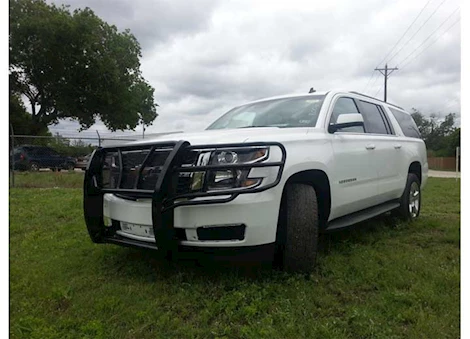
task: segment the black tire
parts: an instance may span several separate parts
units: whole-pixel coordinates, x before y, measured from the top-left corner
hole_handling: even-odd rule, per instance
[[[406,186],[403,194],[400,200],[400,206],[394,210],[394,215],[405,221],[415,219],[419,216],[421,207],[421,198],[420,181],[416,174],[410,173],[408,175]],[[414,191],[413,196],[418,200],[414,200],[413,205],[412,202],[411,191]],[[417,189],[417,195],[415,194]]]
[[[29,166],[29,170],[33,172],[38,172],[40,168],[39,164],[35,162],[30,162]]]
[[[277,243],[276,264],[281,267],[284,271],[291,272],[296,272],[309,273],[313,271],[316,259],[318,244],[319,224],[317,199],[315,191],[312,186],[304,184],[291,184],[286,186],[282,200],[278,226]]]
[[[65,165],[65,169],[69,171],[70,171],[74,170],[75,166],[73,163],[68,163]]]

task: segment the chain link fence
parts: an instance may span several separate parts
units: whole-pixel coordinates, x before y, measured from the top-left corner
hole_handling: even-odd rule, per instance
[[[176,132],[142,135],[134,134],[124,134],[120,135],[96,132],[96,136],[80,133],[70,133],[63,135],[47,136],[15,135],[10,127],[9,149],[10,187],[69,187],[78,188],[82,186],[83,174],[91,154],[96,147],[116,145],[139,140],[148,139],[167,134],[180,133]]]

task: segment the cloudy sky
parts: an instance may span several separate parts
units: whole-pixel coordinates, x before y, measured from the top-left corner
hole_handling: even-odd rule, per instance
[[[460,113],[460,13],[458,0],[377,0],[283,1],[278,3],[274,1],[170,0],[67,0],[53,2],[68,4],[72,9],[89,7],[102,18],[122,30],[129,28],[139,41],[143,51],[142,66],[143,75],[155,89],[155,99],[159,106],[159,116],[146,132],[186,131],[203,130],[212,121],[232,107],[254,99],[290,93],[306,93],[311,86],[320,91],[338,88],[357,91],[383,98],[383,76],[372,70],[387,63],[391,67],[400,68],[389,79],[389,101],[408,109],[414,107],[427,114],[444,115],[449,112]],[[51,128],[65,135],[77,131],[78,125],[70,122],[63,122]],[[95,128],[106,134],[106,127],[98,123],[87,132],[95,134]]]

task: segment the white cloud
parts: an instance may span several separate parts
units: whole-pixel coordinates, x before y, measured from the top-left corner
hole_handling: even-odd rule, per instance
[[[159,105],[159,116],[147,131],[154,132],[177,130],[200,130],[232,106],[257,98],[295,92],[305,92],[312,86],[319,90],[342,88],[360,91],[364,89],[373,70],[384,57],[420,11],[424,3],[406,0],[388,1],[383,0],[354,2],[344,0],[315,2],[295,1],[227,1],[185,2],[139,0],[135,1],[74,0],[72,6],[87,4],[105,19],[122,29],[129,27],[144,44],[142,64],[143,75],[155,88],[155,98]],[[460,98],[460,33],[458,23],[414,61],[389,78],[389,100],[407,109],[415,107],[428,114],[449,109],[460,110],[459,104],[449,107],[448,100]],[[427,38],[459,5],[457,0],[450,0],[445,3],[391,62],[390,66],[403,66],[399,63]],[[431,14],[441,1],[432,1],[395,50],[399,50]],[[367,94],[382,96],[383,77],[376,75],[369,84]],[[457,12],[423,47],[430,43],[459,17]]]

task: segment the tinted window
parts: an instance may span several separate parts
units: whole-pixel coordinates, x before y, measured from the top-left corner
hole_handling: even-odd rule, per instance
[[[369,102],[361,101],[362,111],[363,116],[365,125],[366,133],[383,134],[388,134],[388,132],[380,110],[378,106]]]
[[[342,97],[337,100],[333,109],[332,115],[329,123],[336,123],[338,116],[343,114],[347,114],[360,113],[353,99],[351,98]],[[350,127],[339,129],[337,130],[340,132],[364,133],[364,128],[357,126],[355,127]]]
[[[393,127],[390,121],[390,119],[388,115],[388,112],[385,111],[384,107],[379,105],[380,106],[378,106],[382,114],[382,116],[387,127],[387,129],[390,134],[395,135],[395,132]]]
[[[28,147],[24,149],[29,155],[34,156],[46,156],[57,155],[57,151],[56,153],[53,149],[46,147]]]
[[[391,111],[394,116],[398,122],[405,136],[415,138],[421,138],[418,127],[417,126],[412,117],[408,114],[392,108],[390,108]]]

